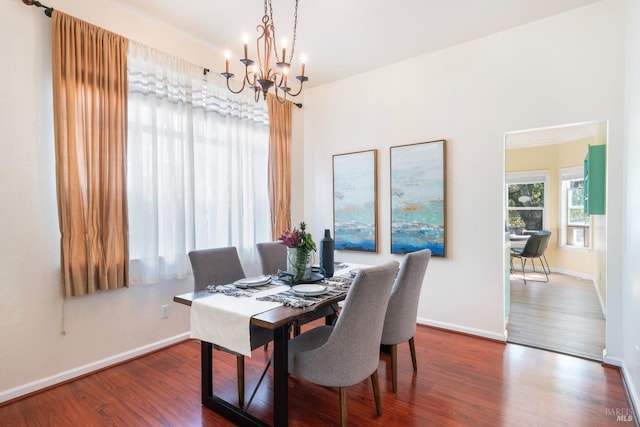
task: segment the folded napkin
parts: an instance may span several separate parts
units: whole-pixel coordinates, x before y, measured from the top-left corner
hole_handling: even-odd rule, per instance
[[[347,289],[335,287],[331,289],[325,294],[314,296],[301,296],[290,290],[286,290],[278,293],[260,297],[259,300],[264,301],[271,301],[280,302],[285,305],[296,308],[300,308],[314,305],[327,299],[347,293]]]
[[[256,293],[264,291],[280,285],[276,283],[270,283],[264,285],[249,287],[240,287],[234,284],[222,285],[209,285],[206,289],[211,293],[223,293],[226,295],[237,297],[246,297],[254,295]]]
[[[191,325],[191,337],[215,344],[246,356],[251,356],[250,333],[250,320],[252,316],[272,309],[282,305],[282,302],[260,301],[255,298],[262,295],[280,292],[288,288],[280,286],[255,294],[251,297],[245,298],[238,298],[219,293],[206,297],[197,299],[192,302],[190,319]]]
[[[338,276],[333,276],[335,277],[328,278],[323,280],[323,283],[328,285],[331,286],[337,287],[348,288],[351,284],[353,280],[353,277],[349,276],[350,277]]]

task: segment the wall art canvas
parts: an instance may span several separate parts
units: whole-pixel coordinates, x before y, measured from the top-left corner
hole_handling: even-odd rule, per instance
[[[391,196],[391,252],[395,254],[403,254],[429,248],[434,256],[445,257],[445,140],[390,147]]]
[[[336,155],[333,156],[333,194],[334,216],[334,237],[336,250],[348,250],[372,252],[377,252],[377,150],[372,150]]]

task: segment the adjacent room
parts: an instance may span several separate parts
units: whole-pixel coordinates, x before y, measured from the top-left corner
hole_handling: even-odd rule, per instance
[[[607,127],[606,122],[594,122],[507,133],[505,144],[505,168],[509,274],[508,329],[508,341],[533,346],[601,361],[605,347],[606,287],[606,235],[605,206],[606,170],[605,166]],[[530,236],[548,233],[550,237],[536,249]],[[598,173],[588,173],[596,167]]]
[[[640,405],[640,197],[640,2],[633,0],[505,0],[445,2],[426,1],[194,0],[187,2],[135,0],[5,0],[0,3],[0,47],[3,57],[0,86],[0,191],[3,201],[0,246],[0,338],[0,425],[385,425],[637,425]],[[538,253],[528,257],[526,247],[541,241]]]

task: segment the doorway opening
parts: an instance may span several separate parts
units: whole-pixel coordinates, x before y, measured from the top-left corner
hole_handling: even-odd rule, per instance
[[[602,191],[603,211],[594,210],[585,199],[594,201],[589,177],[585,175],[585,162],[591,147],[597,146],[606,152],[607,136],[607,121],[589,122],[507,133],[505,137],[505,196],[504,201],[505,223],[505,278],[507,325],[507,341],[595,360],[602,361],[605,344],[606,302],[606,225],[604,207],[604,181]],[[512,248],[523,251],[530,235],[550,233],[550,237],[542,257],[529,259],[523,272],[520,258],[512,258]],[[546,283],[541,261],[550,265],[551,272]],[[606,180],[606,174],[603,170],[602,181]]]

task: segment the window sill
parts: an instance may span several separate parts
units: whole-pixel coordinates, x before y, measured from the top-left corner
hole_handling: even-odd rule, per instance
[[[561,245],[558,247],[562,250],[565,250],[579,252],[590,252],[592,248],[588,247],[571,246],[567,245]]]

